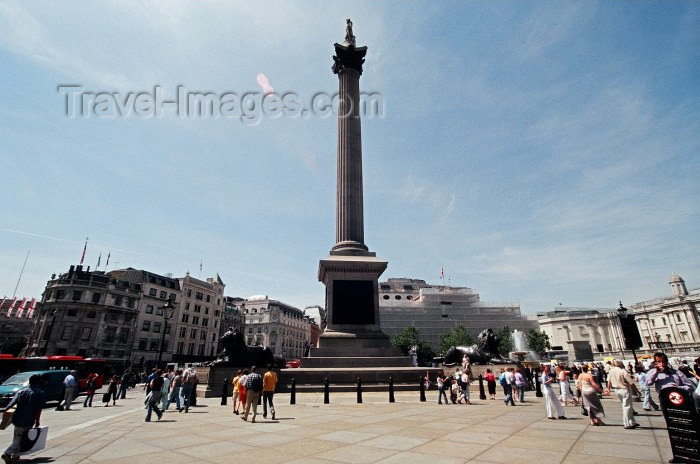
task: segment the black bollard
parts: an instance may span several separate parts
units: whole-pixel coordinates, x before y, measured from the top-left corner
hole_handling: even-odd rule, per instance
[[[327,377],[326,377],[324,381],[324,404],[329,404],[329,381]]]
[[[293,377],[291,381],[291,386],[290,401],[290,405],[295,405],[296,403],[296,389],[295,378]]]
[[[221,398],[221,405],[223,406],[227,405],[228,387],[228,379],[224,378],[223,382],[223,386]]]
[[[421,376],[419,379],[420,397],[420,401],[422,402],[426,402],[425,387],[425,378]]]
[[[362,403],[362,392],[361,379],[359,376],[357,379],[357,402],[358,404]]]
[[[543,397],[543,392],[542,394],[541,387],[539,373],[539,369],[538,369],[533,372],[535,372],[536,392],[536,397]]]
[[[389,380],[389,401],[390,403],[394,403],[395,402],[394,391],[393,377],[390,377]]]
[[[484,388],[483,380],[483,376],[481,374],[478,376],[479,386],[479,399],[482,400],[486,400],[486,396]]]

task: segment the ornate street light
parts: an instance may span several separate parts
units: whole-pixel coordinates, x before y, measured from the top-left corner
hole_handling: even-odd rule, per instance
[[[174,313],[174,307],[170,299],[168,299],[162,309],[163,309],[164,325],[159,348],[159,352],[156,365],[159,369],[162,359],[162,357],[164,346],[164,341],[165,335],[168,325],[167,321],[173,317]]]

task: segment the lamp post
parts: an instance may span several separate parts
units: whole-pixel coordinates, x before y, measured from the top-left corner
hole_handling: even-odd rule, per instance
[[[162,356],[163,352],[165,335],[167,328],[167,321],[172,318],[174,311],[174,307],[172,304],[170,299],[168,299],[162,309],[163,309],[164,325],[160,343],[158,356],[157,360],[156,367],[159,368],[162,360]]]
[[[624,342],[627,349],[631,350],[635,361],[635,367],[639,364],[635,350],[642,346],[641,339],[635,320],[634,315],[628,313],[628,309],[624,307],[620,300],[618,310],[617,310],[620,321]]]

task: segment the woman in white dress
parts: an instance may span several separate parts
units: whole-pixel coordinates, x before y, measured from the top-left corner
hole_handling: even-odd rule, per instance
[[[558,418],[561,419],[566,419],[563,406],[555,395],[551,384],[556,380],[550,373],[550,367],[544,364],[541,376],[541,381],[543,388],[543,392],[545,399],[546,410],[548,418],[553,420]]]
[[[569,401],[576,406],[578,403],[577,399],[571,395],[569,387],[569,381],[568,376],[569,372],[561,365],[557,365],[556,369],[556,373],[560,389],[560,395],[559,399],[563,405],[563,406],[567,406]]]

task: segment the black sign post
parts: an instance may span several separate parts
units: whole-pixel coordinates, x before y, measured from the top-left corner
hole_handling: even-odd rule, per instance
[[[659,396],[667,426],[673,456],[672,463],[700,463],[700,423],[693,399],[692,394],[685,390],[674,387],[669,387],[661,390]]]

